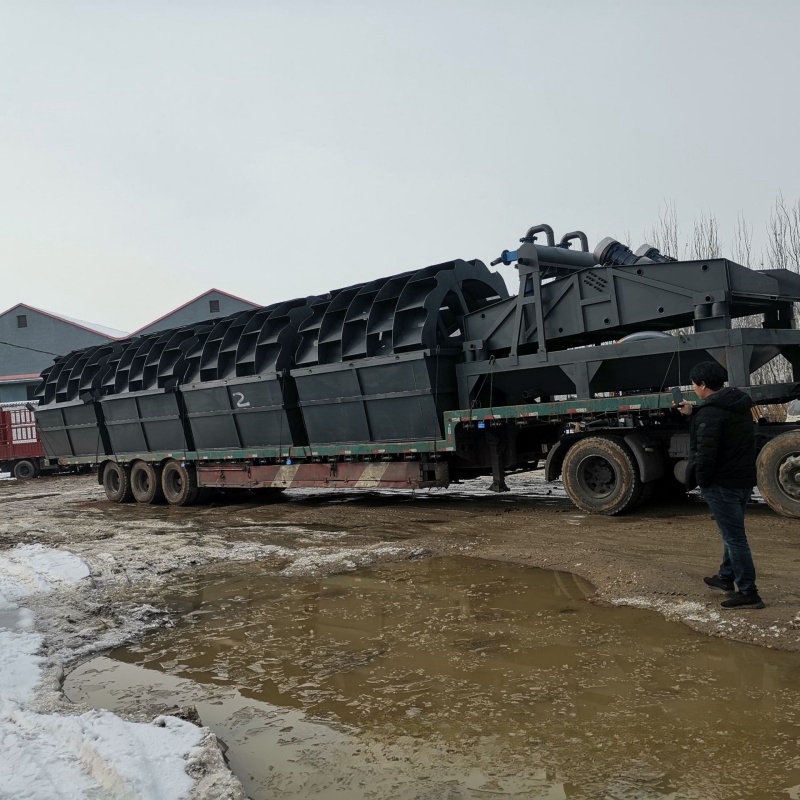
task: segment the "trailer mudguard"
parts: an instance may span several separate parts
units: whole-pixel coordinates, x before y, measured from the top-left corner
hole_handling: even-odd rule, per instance
[[[624,440],[633,453],[639,469],[640,478],[643,483],[649,483],[663,477],[665,473],[665,460],[651,439],[644,433],[632,433],[625,436]]]

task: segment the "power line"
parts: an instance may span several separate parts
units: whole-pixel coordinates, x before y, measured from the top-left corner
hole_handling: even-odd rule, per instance
[[[21,349],[29,350],[35,352],[43,354],[50,355],[58,357],[65,354],[62,353],[56,353],[48,351],[41,350],[34,348],[14,343],[4,341],[0,340],[0,345],[4,345]]]

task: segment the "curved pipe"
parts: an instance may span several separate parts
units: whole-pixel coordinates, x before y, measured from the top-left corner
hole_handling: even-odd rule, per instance
[[[563,235],[558,246],[567,249],[571,241],[579,240],[581,244],[581,248],[583,252],[589,252],[588,238],[584,232],[578,230],[576,231],[570,232]]]
[[[546,224],[540,224],[529,228],[525,235],[520,241],[524,242],[530,240],[538,233],[546,233],[547,241],[548,246],[555,247],[555,240],[553,228]]]
[[[620,339],[616,340],[616,344],[634,341],[638,341],[652,339],[672,338],[672,335],[666,332],[660,331],[639,331],[628,334]]]

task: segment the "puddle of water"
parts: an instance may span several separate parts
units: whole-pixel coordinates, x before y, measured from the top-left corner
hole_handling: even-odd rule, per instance
[[[646,611],[589,604],[592,587],[574,576],[469,559],[433,560],[384,565],[374,570],[315,580],[287,580],[256,566],[216,568],[191,575],[151,602],[171,606],[179,615],[176,626],[79,668],[66,681],[67,696],[104,708],[130,710],[148,703],[196,704],[201,718],[229,743],[231,764],[253,798],[272,797],[480,797],[493,796],[656,800],[790,797],[800,780],[800,657],[708,638]]]
[[[421,743],[409,737],[383,740],[362,736],[359,730],[312,718],[297,709],[280,707],[249,698],[238,691],[195,682],[107,658],[96,658],[71,673],[65,688],[69,698],[98,707],[148,716],[164,713],[182,713],[190,703],[203,722],[215,732],[226,749],[225,756],[232,770],[240,777],[251,800],[334,798],[361,800],[390,797],[405,800],[480,797],[491,796],[499,785],[484,766],[438,741]],[[505,775],[501,792],[513,797],[565,800],[564,788],[544,769],[527,767],[518,775]]]

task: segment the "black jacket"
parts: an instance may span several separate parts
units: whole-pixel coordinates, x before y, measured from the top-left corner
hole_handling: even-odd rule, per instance
[[[753,403],[748,395],[736,388],[722,388],[695,408],[691,417],[690,452],[688,469],[689,485],[698,485],[702,488],[714,485],[730,488],[751,489],[756,483],[755,433],[751,410]]]

